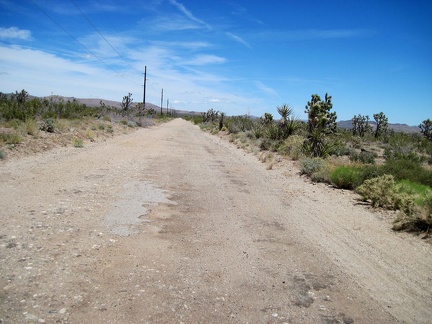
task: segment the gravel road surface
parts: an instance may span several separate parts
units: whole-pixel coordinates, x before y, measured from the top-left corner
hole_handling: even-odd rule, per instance
[[[270,170],[254,156],[236,148],[232,143],[203,132],[196,126],[179,118],[168,123],[115,137],[109,141],[87,145],[83,148],[60,148],[41,154],[0,162],[0,323],[432,323],[432,247],[413,235],[392,232],[387,218],[358,203],[354,193],[334,189],[325,185],[313,185],[300,176],[293,162],[283,161]]]

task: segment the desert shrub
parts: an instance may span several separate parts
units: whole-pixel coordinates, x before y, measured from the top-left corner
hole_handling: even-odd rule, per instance
[[[414,198],[416,206],[425,207],[430,205],[432,208],[432,187],[407,180],[396,181],[399,187],[399,192],[403,192],[408,194]]]
[[[265,131],[266,131],[266,135],[269,139],[273,140],[277,140],[282,138],[283,136],[283,129],[276,123],[272,123],[268,125],[267,124]]]
[[[362,185],[357,188],[357,191],[362,197],[366,201],[370,200],[373,207],[381,207],[393,210],[402,210],[405,214],[410,215],[413,213],[414,205],[414,199],[408,194],[400,191],[400,186],[396,184],[394,177],[392,175],[384,174],[386,175],[364,181]]]
[[[302,150],[304,139],[302,136],[296,135],[291,135],[293,136],[289,136],[286,140],[282,142],[278,150],[279,153],[290,157],[294,160],[298,160],[302,155]]]
[[[96,133],[91,130],[87,130],[86,133],[86,137],[92,142],[94,142],[96,137],[97,137]]]
[[[396,231],[419,232],[430,232],[432,225],[432,214],[426,214],[424,215],[420,214],[408,215],[404,213],[400,213],[394,222],[392,229]]]
[[[258,139],[262,138],[265,134],[265,133],[264,129],[262,125],[258,123],[254,123],[253,127],[252,128],[251,132],[256,139]]]
[[[353,136],[351,139],[352,145],[355,149],[356,148],[360,149],[363,141],[361,137],[357,136]]]
[[[243,132],[247,131],[252,130],[254,123],[250,117],[251,116],[245,115],[243,116],[235,116],[228,118],[226,118],[225,125],[227,129],[230,133],[234,133]]]
[[[321,158],[306,158],[302,160],[301,159],[300,165],[301,175],[306,174],[304,175],[310,176],[326,167],[326,161]]]
[[[339,166],[334,169],[331,173],[330,179],[332,183],[339,188],[344,189],[353,189],[357,187],[363,183],[363,173],[361,168],[353,166]]]
[[[4,160],[6,157],[6,153],[2,150],[0,150],[0,160]]]
[[[9,144],[13,145],[21,143],[23,140],[22,136],[16,133],[0,133],[0,142],[4,142],[5,144]]]
[[[383,173],[389,174],[393,175],[396,180],[408,180],[422,184],[427,185],[432,187],[432,171],[426,169],[422,167],[419,163],[412,160],[404,159],[393,159],[386,162],[386,164],[382,166]]]
[[[375,158],[379,156],[375,153],[374,152],[362,151],[358,153],[358,152],[353,151],[350,155],[350,160],[356,162],[360,162],[366,164],[375,164]]]
[[[113,133],[114,131],[114,130],[111,124],[108,124],[106,127],[106,131],[109,133]]]
[[[311,179],[313,182],[326,183],[330,184],[331,182],[332,167],[328,164],[326,164],[326,166],[319,170],[311,174]]]
[[[424,159],[421,155],[417,154],[415,146],[412,144],[409,145],[407,144],[403,146],[387,146],[384,151],[384,157],[387,161],[390,160],[400,160],[402,159],[412,161],[417,163],[421,163]]]
[[[261,150],[265,151],[266,150],[270,150],[270,149],[272,142],[270,139],[266,138],[262,138],[260,142],[259,141],[259,146]]]
[[[352,155],[355,151],[353,149],[342,144],[338,144],[334,146],[332,153],[332,155],[339,156],[348,156]]]
[[[40,130],[45,131],[50,133],[54,133],[55,129],[55,119],[51,118],[46,118],[40,122],[40,127],[39,125]]]
[[[23,125],[24,127],[24,132],[29,135],[35,136],[38,135],[39,129],[36,120],[32,119],[29,119],[25,121]]]
[[[23,122],[17,119],[13,119],[9,121],[6,124],[7,127],[10,127],[15,129],[16,131],[19,128],[22,123]]]
[[[137,127],[137,123],[134,121],[127,121],[127,126],[131,128],[135,128]]]
[[[384,175],[384,171],[381,166],[374,165],[368,164],[370,165],[364,165],[360,168],[362,177],[362,183],[366,180],[371,179]]]
[[[73,145],[74,147],[79,148],[83,148],[84,146],[84,141],[80,138],[76,138],[75,140],[74,138]]]

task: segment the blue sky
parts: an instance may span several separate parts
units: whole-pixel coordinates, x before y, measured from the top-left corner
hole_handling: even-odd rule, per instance
[[[119,101],[131,91],[135,102],[143,101],[143,66],[147,66],[147,82],[146,101],[159,105],[161,89],[164,88],[164,107],[168,98],[173,109],[205,111],[211,108],[233,115],[249,114],[261,117],[266,111],[277,117],[277,106],[288,103],[299,118],[305,118],[304,108],[311,95],[316,93],[323,97],[327,91],[332,97],[338,120],[349,120],[356,114],[371,115],[383,111],[392,123],[405,123],[415,126],[432,115],[432,1],[368,0],[359,1],[343,0],[277,0],[273,1],[239,0],[202,1],[198,0],[143,0],[139,1],[69,0],[0,0],[0,91],[5,93],[23,89],[33,95],[44,96],[53,94],[81,98],[100,98]]]

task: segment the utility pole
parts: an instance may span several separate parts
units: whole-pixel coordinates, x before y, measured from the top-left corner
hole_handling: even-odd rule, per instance
[[[146,90],[146,67],[145,65],[144,76],[144,83],[143,98],[143,104],[145,110]]]
[[[161,116],[163,116],[162,108],[163,106],[163,89],[162,87],[161,96]]]

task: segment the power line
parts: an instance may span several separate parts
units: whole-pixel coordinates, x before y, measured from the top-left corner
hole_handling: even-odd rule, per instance
[[[126,79],[135,84],[137,84],[136,83],[123,75],[105,62],[99,57],[89,49],[77,39],[63,27],[55,20],[45,11],[33,0],[30,1],[44,14],[70,37],[79,44],[87,51],[93,56],[97,59],[103,64],[120,76]]]
[[[138,73],[142,73],[128,63],[124,58],[114,47],[98,29],[92,22],[84,13],[80,8],[77,3],[73,0],[70,0],[72,3],[80,13],[94,29],[101,37],[116,53],[126,64]]]

